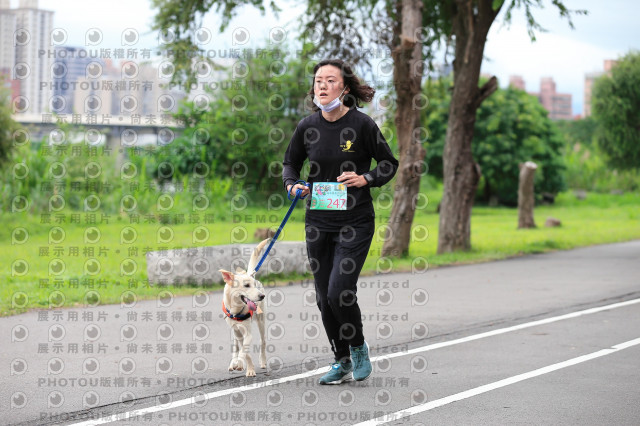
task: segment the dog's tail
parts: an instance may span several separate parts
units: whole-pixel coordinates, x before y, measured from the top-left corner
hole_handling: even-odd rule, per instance
[[[247,273],[251,276],[255,275],[255,268],[257,265],[264,249],[270,242],[272,238],[269,238],[262,241],[254,250],[251,256],[247,269]]]

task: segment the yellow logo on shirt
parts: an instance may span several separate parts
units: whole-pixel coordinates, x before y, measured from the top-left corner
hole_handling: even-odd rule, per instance
[[[341,144],[342,150],[342,152],[356,152],[350,148],[354,147],[353,146],[353,142],[351,140],[347,140],[344,144]]]

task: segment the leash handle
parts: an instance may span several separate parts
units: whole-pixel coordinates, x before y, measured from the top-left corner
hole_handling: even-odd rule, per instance
[[[293,200],[290,197],[290,192],[286,193],[289,200],[292,200],[292,203],[289,208],[283,220],[267,248],[251,275],[254,276],[260,268],[265,260],[281,232],[284,226],[289,218],[299,199],[305,199],[306,197],[301,197],[302,189],[297,189],[295,197]],[[298,180],[293,184],[301,183],[308,187],[310,184],[302,180]]]
[[[292,187],[299,183],[300,183],[308,187],[309,187],[309,183],[303,180],[297,180],[292,186]],[[292,201],[291,195],[289,190],[287,193],[288,200]],[[299,189],[297,190],[296,191],[296,196],[298,196],[301,191],[303,190]],[[301,199],[305,199],[306,197],[306,196],[304,197],[300,197]]]

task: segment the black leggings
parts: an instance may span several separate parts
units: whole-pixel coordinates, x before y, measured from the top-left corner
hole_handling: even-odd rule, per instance
[[[306,225],[306,242],[308,255],[315,282],[316,298],[326,333],[337,361],[348,359],[350,355],[349,346],[361,346],[364,342],[361,312],[357,302],[357,283],[359,275],[368,253],[376,226],[373,220],[366,220],[352,225],[342,227],[339,231],[331,232],[320,231],[312,225]]]

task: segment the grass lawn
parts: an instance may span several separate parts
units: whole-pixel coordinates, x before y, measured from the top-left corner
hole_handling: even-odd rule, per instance
[[[168,290],[177,295],[191,295],[202,287],[151,287],[146,284],[146,263],[144,253],[150,250],[229,244],[232,232],[244,227],[249,243],[256,228],[268,226],[276,229],[287,210],[270,211],[258,208],[250,208],[231,214],[219,206],[207,219],[201,213],[199,223],[190,223],[190,213],[184,214],[184,223],[165,225],[173,229],[173,239],[168,243],[158,243],[158,231],[164,224],[148,223],[145,216],[140,217],[139,223],[131,223],[128,217],[110,216],[106,224],[97,212],[95,225],[85,223],[85,212],[67,212],[61,215],[67,222],[58,224],[56,214],[52,215],[50,223],[41,223],[41,216],[23,213],[1,213],[0,255],[3,260],[0,267],[0,315],[5,316],[20,313],[33,308],[119,303],[124,292],[131,291],[140,299],[157,297],[159,291]],[[554,205],[536,207],[535,218],[538,229],[517,230],[517,210],[506,208],[475,207],[472,216],[472,251],[436,255],[438,218],[435,210],[441,194],[437,191],[428,191],[429,205],[415,214],[414,227],[422,226],[414,235],[409,256],[399,259],[380,259],[383,232],[390,210],[376,207],[378,230],[373,241],[371,251],[363,270],[363,275],[399,271],[421,270],[442,265],[470,263],[492,260],[527,254],[636,239],[640,238],[640,194],[629,193],[624,195],[588,194],[587,200],[577,200],[572,193],[561,194]],[[290,219],[280,240],[304,240],[303,211],[300,205]],[[209,237],[196,245],[193,241],[194,230],[203,225],[209,232]],[[121,232],[128,227],[134,228],[137,237],[133,243],[121,243]],[[305,277],[287,276],[263,280],[267,286]],[[560,219],[563,225],[558,228],[544,228],[544,221],[550,216]],[[135,271],[129,275],[121,274],[121,264],[133,265],[135,261]],[[56,227],[64,230],[64,239],[60,233]],[[21,230],[15,228],[25,228],[29,238]],[[77,218],[80,223],[69,223]],[[97,231],[86,231],[93,226]]]

